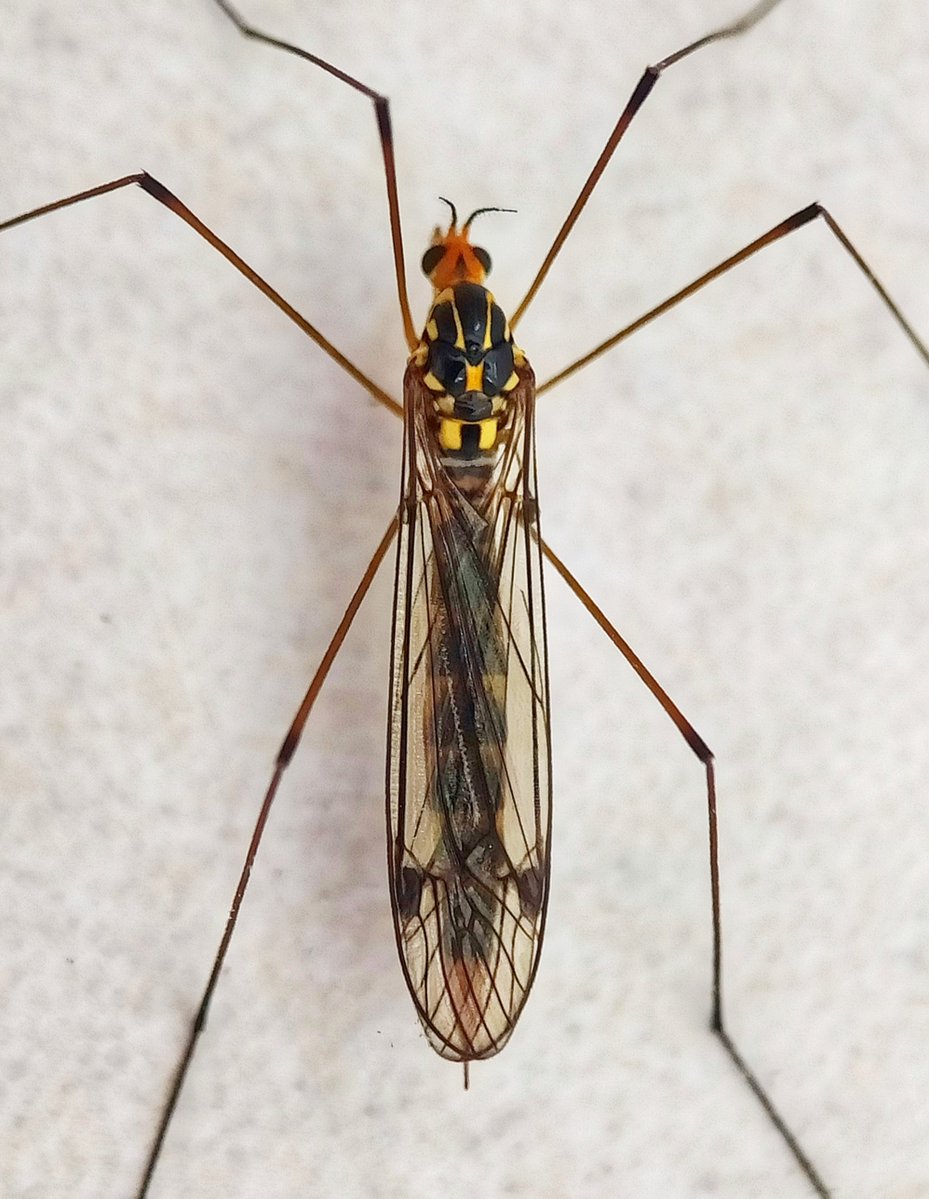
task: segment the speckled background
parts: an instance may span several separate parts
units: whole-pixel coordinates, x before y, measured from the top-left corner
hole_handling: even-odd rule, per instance
[[[0,1191],[6,1199],[119,1199],[131,1195],[180,1041],[206,976],[271,759],[304,687],[396,502],[399,428],[208,248],[141,192],[122,192],[3,236],[0,247],[2,801],[0,809]],[[813,226],[768,251],[539,404],[544,531],[718,753],[728,992],[732,1029],[838,1197],[912,1199],[929,1195],[929,868],[926,863],[929,682],[929,374],[824,226]],[[152,1197],[589,1199],[803,1197],[810,1192],[708,1031],[709,929],[702,773],[662,713],[561,584],[549,580],[557,810],[549,933],[533,997],[506,1053],[475,1071],[469,1095],[421,1037],[395,960],[384,875],[382,785],[390,571],[383,571],[339,660],[276,810]],[[0,216],[143,167],[162,179],[383,386],[397,390],[402,366],[374,120],[365,100],[309,68],[242,41],[206,0],[128,5],[21,0],[5,14],[0,54]],[[541,378],[810,200],[827,202],[923,334],[929,334],[929,24],[913,0],[786,0],[754,33],[679,64],[654,90],[519,334]],[[391,95],[410,269],[442,211],[437,195],[520,210],[481,222],[501,303],[517,302],[642,69],[739,10],[737,0],[427,4],[248,0],[253,20],[309,46]],[[417,320],[428,295],[414,279]]]

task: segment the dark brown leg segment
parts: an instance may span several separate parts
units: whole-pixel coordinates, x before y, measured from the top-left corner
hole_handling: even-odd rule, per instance
[[[704,767],[707,791],[713,944],[711,1028],[746,1082],[759,1101],[817,1195],[829,1199],[829,1193],[818,1172],[725,1029],[723,1016],[721,966],[721,922],[717,808],[713,752],[606,616],[554,552],[543,541],[542,549],[545,556],[657,700]]]
[[[225,959],[268,817],[282,777],[295,751],[314,704],[358,610],[396,533],[398,520],[394,517],[373,555],[312,680],[279,750],[271,779],[262,802],[250,841],[225,926],[199,1006],[172,1078],[167,1098],[136,1194],[136,1199],[145,1199],[200,1035],[205,1026],[209,1005]]]
[[[41,206],[0,223],[0,232],[55,211],[132,185],[138,185],[152,197],[178,216],[215,249],[323,350],[377,401],[398,415],[403,415],[399,404],[363,373],[272,287],[171,192],[162,184],[146,172],[139,172],[97,186]]]
[[[227,0],[214,0],[218,6],[236,26],[244,36],[297,56],[313,64],[368,97],[374,105],[384,164],[389,210],[389,217],[398,297],[408,349],[412,351],[418,342],[410,310],[406,281],[391,121],[388,99],[357,79],[317,56],[295,45],[264,33],[249,25]]]
[[[765,247],[771,245],[818,218],[822,219],[843,248],[852,258],[919,355],[929,366],[929,349],[915,331],[869,265],[826,208],[818,203],[813,203],[793,214],[665,300],[643,314],[538,386],[536,394],[541,394],[573,375],[646,325]]]
[[[621,114],[602,151],[523,299],[510,320],[511,327],[515,327],[534,298],[587,202],[595,189],[619,142],[661,75],[666,69],[709,44],[747,32],[774,8],[781,0],[761,0],[739,19],[698,39],[653,65],[646,68]],[[225,7],[225,0],[216,1]]]

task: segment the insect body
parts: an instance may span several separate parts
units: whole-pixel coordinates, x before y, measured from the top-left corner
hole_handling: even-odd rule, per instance
[[[436,291],[421,340],[410,358],[404,383],[405,424],[400,530],[396,579],[388,783],[389,856],[392,908],[403,971],[430,1042],[441,1055],[464,1062],[493,1055],[507,1043],[536,971],[548,893],[550,814],[550,765],[548,680],[533,449],[534,380],[531,367],[514,343],[504,313],[483,283],[490,258],[467,243],[468,219],[459,235],[453,210],[452,226],[423,257]]]

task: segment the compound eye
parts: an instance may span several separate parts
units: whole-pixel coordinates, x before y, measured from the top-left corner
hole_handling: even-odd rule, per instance
[[[486,250],[480,247],[473,246],[472,251],[486,274],[490,273],[492,265],[492,261],[490,256]]]
[[[437,244],[428,248],[423,255],[421,262],[421,266],[424,274],[429,277],[443,257],[445,253],[445,246]]]

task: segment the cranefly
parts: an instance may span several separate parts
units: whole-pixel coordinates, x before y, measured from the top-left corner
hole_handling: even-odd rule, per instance
[[[523,1009],[538,967],[549,891],[551,811],[550,720],[542,561],[547,558],[650,689],[703,765],[707,787],[713,932],[712,1028],[818,1195],[828,1195],[827,1186],[726,1031],[722,1008],[720,901],[714,765],[711,750],[544,540],[539,529],[533,421],[536,397],[742,261],[811,221],[821,219],[862,271],[918,352],[929,363],[929,353],[832,216],[818,203],[801,209],[539,385],[514,333],[628,127],[664,70],[713,42],[742,34],[762,19],[780,0],[762,0],[739,19],[646,68],[521,303],[509,319],[486,284],[491,258],[469,238],[479,208],[460,225],[454,205],[447,229],[437,229],[421,263],[435,291],[421,334],[417,334],[407,295],[389,104],[370,87],[303,49],[250,28],[225,0],[215,1],[245,35],[308,60],[368,97],[374,105],[384,162],[398,298],[409,356],[401,405],[369,379],[174,195],[147,172],[112,180],[0,223],[0,230],[122,187],[138,185],[199,233],[378,401],[404,420],[401,498],[397,509],[359,584],[285,738],[256,823],[220,946],[174,1077],[137,1193],[146,1194],[225,957],[273,799],[330,667],[390,544],[397,539],[387,778],[388,863],[394,928],[404,976],[428,1039],[441,1056],[465,1064],[493,1056],[506,1044]]]

